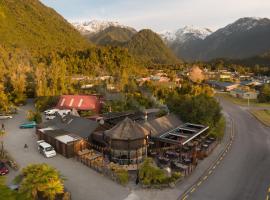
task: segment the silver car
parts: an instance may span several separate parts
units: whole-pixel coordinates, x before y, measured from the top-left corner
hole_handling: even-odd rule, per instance
[[[8,119],[12,119],[13,117],[10,115],[0,114],[0,120]]]

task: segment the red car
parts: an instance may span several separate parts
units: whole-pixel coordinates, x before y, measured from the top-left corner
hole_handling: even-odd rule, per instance
[[[9,171],[5,164],[6,163],[4,163],[0,161],[0,175],[5,175],[9,173]]]

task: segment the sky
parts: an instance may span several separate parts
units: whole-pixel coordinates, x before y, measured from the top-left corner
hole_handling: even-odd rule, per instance
[[[74,22],[87,21],[95,19],[102,20],[116,21],[122,24],[136,28],[138,30],[145,28],[149,28],[158,32],[166,30],[175,30],[186,25],[192,25],[196,27],[206,27],[215,30],[235,21],[239,18],[244,17],[265,17],[270,18],[270,0],[40,0],[46,5],[53,8],[69,21]]]

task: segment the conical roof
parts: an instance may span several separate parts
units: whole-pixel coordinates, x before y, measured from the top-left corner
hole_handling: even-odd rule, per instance
[[[133,121],[129,118],[125,118],[125,119],[116,125],[111,129],[105,132],[105,134],[106,136],[116,140],[132,140],[143,139],[148,133],[148,131],[140,125],[134,121]]]

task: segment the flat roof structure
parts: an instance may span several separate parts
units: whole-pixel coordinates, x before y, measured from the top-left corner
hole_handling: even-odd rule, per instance
[[[207,126],[200,125],[198,124],[186,123],[164,133],[153,137],[154,140],[160,140],[160,141],[172,144],[179,144],[184,145],[191,141],[209,129],[209,127]]]
[[[78,137],[74,137],[70,135],[60,135],[62,136],[58,136],[54,139],[56,139],[61,142],[65,144],[67,144],[71,142],[73,142],[79,140],[79,138]]]

